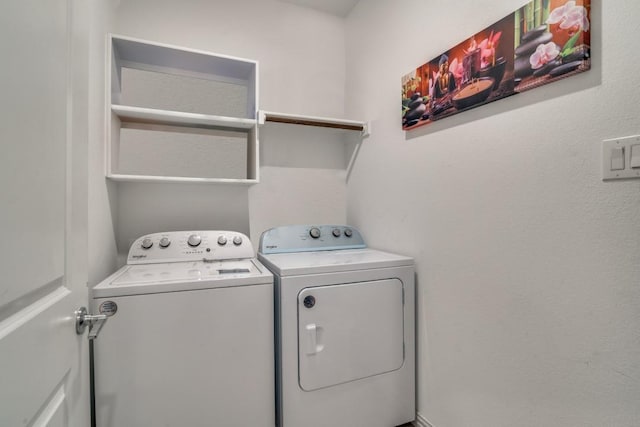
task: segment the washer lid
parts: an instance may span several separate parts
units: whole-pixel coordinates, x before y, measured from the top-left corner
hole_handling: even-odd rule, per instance
[[[266,255],[259,252],[258,256],[259,260],[273,272],[280,276],[289,276],[360,270],[376,268],[382,268],[404,266],[412,266],[414,263],[412,258],[367,248],[362,249],[327,251],[273,254]]]
[[[92,289],[95,298],[170,292],[236,286],[241,286],[273,283],[273,275],[256,260],[241,260],[206,262],[202,261],[137,265],[127,265]]]

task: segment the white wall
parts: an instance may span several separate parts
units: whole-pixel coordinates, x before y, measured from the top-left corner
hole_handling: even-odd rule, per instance
[[[89,58],[88,113],[89,126],[88,155],[89,180],[88,187],[88,252],[89,286],[94,285],[115,270],[117,263],[116,259],[115,214],[117,209],[115,193],[116,184],[105,179],[105,113],[106,107],[105,90],[105,50],[106,42],[105,35],[113,24],[115,8],[119,0],[92,0],[90,10]]]
[[[347,116],[360,116],[373,121],[373,135],[364,143],[348,185],[348,221],[361,229],[372,246],[407,254],[416,258],[418,294],[418,408],[421,416],[435,427],[640,426],[640,195],[640,181],[601,182],[601,139],[640,134],[640,87],[634,81],[640,60],[637,54],[639,3],[635,1],[593,2],[592,29],[594,63],[590,72],[446,119],[408,134],[400,129],[400,77],[526,3],[521,0],[490,1],[460,0],[449,2],[408,0],[401,2],[361,1],[347,20]]]
[[[180,227],[241,228],[256,242],[262,229],[283,223],[346,222],[359,226],[372,246],[415,256],[417,265],[419,350],[418,409],[436,427],[493,426],[634,426],[640,424],[640,372],[639,305],[640,251],[640,181],[603,183],[600,178],[600,143],[602,139],[638,133],[639,89],[632,81],[640,60],[634,55],[639,5],[629,0],[605,4],[594,2],[593,21],[594,68],[585,74],[452,117],[408,134],[400,130],[400,77],[525,3],[521,0],[489,1],[456,0],[455,6],[445,8],[435,1],[361,1],[347,21],[275,1],[224,1],[113,0],[116,11],[114,33],[260,60],[260,107],[266,110],[342,117],[364,119],[373,121],[373,135],[363,143],[348,185],[348,216],[343,160],[336,160],[344,148],[331,138],[326,146],[312,144],[316,136],[275,127],[261,130],[262,183],[252,187],[182,187],[178,185],[104,184],[102,139],[90,141],[90,281],[97,281],[115,267],[116,234],[120,252],[126,251],[129,240],[147,232]],[[145,214],[174,199],[196,203],[197,210],[181,217]],[[217,203],[233,200],[222,222],[216,219]],[[101,52],[96,50],[91,69],[100,74]],[[95,122],[90,134],[102,137]],[[102,97],[102,85],[92,96]]]
[[[260,68],[259,94],[260,108],[264,110],[320,116],[342,117],[344,108],[345,61],[344,42],[344,20],[327,14],[271,0],[209,1],[127,0],[119,3],[112,31],[117,34],[240,57],[258,60]],[[131,241],[143,234],[155,231],[196,229],[231,229],[247,233],[256,244],[262,231],[270,227],[296,222],[343,223],[346,219],[346,184],[344,178],[344,145],[336,145],[336,137],[329,134],[322,137],[324,145],[309,146],[306,139],[317,140],[314,134],[286,131],[267,125],[260,130],[261,157],[268,160],[262,169],[263,182],[252,187],[197,186],[119,183],[109,194],[118,249],[121,255],[126,252]],[[308,162],[309,152],[299,147],[308,147],[317,161]],[[331,200],[319,209],[319,201]],[[334,153],[342,160],[335,162]]]

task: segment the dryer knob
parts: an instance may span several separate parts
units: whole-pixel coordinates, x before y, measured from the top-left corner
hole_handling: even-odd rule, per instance
[[[196,247],[199,246],[202,240],[201,236],[194,234],[189,236],[187,241],[188,245],[192,247]]]
[[[341,230],[337,228],[334,228],[332,231],[332,235],[337,238],[340,237],[341,233]]]
[[[320,229],[316,227],[314,227],[310,229],[309,234],[312,238],[316,239],[320,237],[321,235]]]
[[[167,248],[171,244],[171,240],[167,237],[162,237],[159,243],[159,246],[163,248]]]
[[[235,236],[233,239],[233,244],[237,246],[241,245],[243,241],[242,237],[240,236]]]
[[[227,239],[224,235],[220,235],[217,240],[218,245],[222,246],[226,245],[227,241]]]
[[[353,232],[350,228],[346,228],[344,231],[344,235],[349,238],[352,237],[353,233]]]
[[[146,238],[142,241],[141,246],[144,249],[150,249],[153,245],[152,239]]]

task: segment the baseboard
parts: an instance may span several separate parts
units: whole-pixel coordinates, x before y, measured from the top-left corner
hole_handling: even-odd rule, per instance
[[[421,415],[422,414],[417,413],[416,415],[416,419],[413,424],[417,427],[434,427],[428,420]]]

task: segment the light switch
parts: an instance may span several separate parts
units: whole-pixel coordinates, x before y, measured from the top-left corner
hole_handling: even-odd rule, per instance
[[[633,168],[640,168],[640,144],[636,144],[631,146],[630,161],[630,167]]]
[[[640,135],[635,135],[611,139],[602,141],[602,177],[604,181],[613,180],[620,180],[633,178],[640,179]]]
[[[625,167],[625,152],[624,147],[614,147],[611,151],[611,170],[623,170]]]

